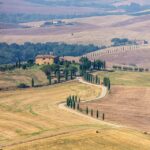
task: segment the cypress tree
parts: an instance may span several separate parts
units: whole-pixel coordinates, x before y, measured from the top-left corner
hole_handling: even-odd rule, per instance
[[[57,78],[59,84],[60,82],[60,70],[58,70],[57,73]]]
[[[31,86],[34,87],[34,79],[32,77]]]
[[[103,112],[102,119],[105,120],[105,114]]]
[[[86,113],[88,116],[88,107],[86,107]]]
[[[99,117],[99,111],[97,109],[96,116],[98,119]]]
[[[81,99],[80,101],[80,97],[78,101],[80,104]]]
[[[77,105],[77,110],[79,110],[80,109],[79,102]]]
[[[73,99],[73,109],[75,109],[75,105],[76,105],[75,101]]]
[[[51,75],[50,73],[47,77],[48,81],[49,81],[49,85],[51,85]]]
[[[68,69],[65,69],[64,72],[65,79],[67,82],[69,73]]]
[[[96,84],[98,84],[98,76],[96,74]]]
[[[69,96],[69,107],[71,107],[71,102],[72,104],[71,100],[72,102],[71,96]]]
[[[91,109],[91,115],[93,118],[93,109]]]

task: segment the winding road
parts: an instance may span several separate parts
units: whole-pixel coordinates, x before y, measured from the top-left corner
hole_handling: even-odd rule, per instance
[[[60,103],[58,106],[60,109],[71,112],[72,113],[82,117],[87,118],[90,120],[95,122],[96,123],[102,123],[108,125],[110,125],[114,127],[122,127],[121,125],[109,123],[101,120],[95,119],[97,118],[92,118],[92,117],[81,113],[70,108],[66,107],[66,103],[62,102],[64,103]],[[87,82],[80,77],[78,77],[77,80],[78,81],[84,84],[90,85],[98,87],[102,89],[101,95],[94,99],[89,100],[87,101],[99,100],[106,96],[108,91],[106,87],[102,85],[98,85]]]

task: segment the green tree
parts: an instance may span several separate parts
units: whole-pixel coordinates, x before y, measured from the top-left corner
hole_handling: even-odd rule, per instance
[[[60,83],[60,78],[61,78],[60,74],[60,70],[59,69],[56,73],[58,83]]]
[[[52,69],[50,65],[46,65],[42,67],[42,71],[44,72],[47,77],[47,78],[49,81],[49,86],[51,83],[51,75]]]
[[[51,82],[52,78],[51,80],[51,75],[50,73],[47,77],[48,81],[49,81],[49,85],[53,84],[51,83],[52,81]]]
[[[65,67],[64,72],[65,79],[67,82],[69,74],[69,70],[66,68]]]
[[[86,107],[86,113],[88,116],[89,109],[88,111],[88,107]]]
[[[31,82],[31,86],[34,87],[35,86],[34,83],[34,79],[32,78]]]
[[[99,111],[97,109],[96,114],[96,118],[99,118]]]

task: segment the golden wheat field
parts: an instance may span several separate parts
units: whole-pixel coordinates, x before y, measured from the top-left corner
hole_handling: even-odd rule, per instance
[[[124,150],[128,149],[137,150],[150,150],[150,135],[146,134],[117,125],[108,124],[101,121],[98,122],[94,120],[82,117],[67,111],[59,108],[58,104],[65,101],[66,97],[72,94],[80,96],[82,100],[89,100],[97,97],[101,94],[101,89],[97,87],[80,83],[76,81],[72,81],[67,83],[46,87],[22,90],[0,92],[0,145],[3,149],[14,150],[45,150],[49,149],[56,150],[60,150],[69,149],[76,150],[80,148],[82,150],[100,149],[109,150],[117,150],[119,149]]]

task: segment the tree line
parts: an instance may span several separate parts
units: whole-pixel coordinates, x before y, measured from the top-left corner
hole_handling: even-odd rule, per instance
[[[138,67],[134,66],[133,67],[127,66],[118,66],[114,65],[113,68],[115,70],[124,71],[128,71],[141,72],[149,72],[149,69],[147,68]]]
[[[70,80],[74,79],[74,76],[75,78],[78,71],[78,69],[77,64],[69,62],[70,61],[61,61],[57,64],[48,65],[44,65],[41,69],[45,74],[46,75],[49,82],[49,86],[50,85],[52,84],[52,80],[55,79],[57,80],[54,80],[54,83],[60,83],[61,81],[61,79],[65,79],[65,81],[68,81],[70,78]]]
[[[91,83],[100,85],[100,79],[97,75],[95,76],[87,72],[83,74],[85,75],[83,76],[84,80],[85,80]]]
[[[21,45],[15,43],[11,44],[4,43],[0,43],[0,64],[10,64],[15,63],[20,60],[21,62],[27,61],[30,59],[35,59],[36,56],[40,54],[48,54],[51,52],[55,54],[53,55],[60,56],[81,56],[87,53],[95,51],[102,48],[103,47],[99,47],[92,44],[87,45],[71,44],[62,43],[56,42],[38,43],[33,43],[27,42]]]
[[[95,116],[98,120],[100,117],[100,113],[101,115],[102,120],[106,119],[105,118],[105,114],[100,112],[99,110],[89,109],[88,105],[85,109],[84,109],[80,107],[81,103],[80,97],[79,99],[77,96],[73,95],[68,97],[66,99],[66,106],[74,110],[80,111],[81,113],[85,112],[86,115],[91,115],[89,116],[94,117],[94,113],[95,115]]]
[[[106,62],[101,60],[97,60],[93,62],[92,62],[86,57],[82,57],[80,60],[80,75],[83,76],[85,72],[86,74],[87,71],[98,70],[104,70],[106,67]]]

